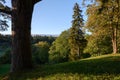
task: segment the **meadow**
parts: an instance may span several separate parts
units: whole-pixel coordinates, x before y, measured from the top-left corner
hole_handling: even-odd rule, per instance
[[[36,67],[32,70],[25,71],[13,74],[11,74],[9,73],[10,65],[8,64],[0,66],[0,79],[7,80],[120,80],[120,54],[115,54],[117,55],[111,54],[107,55],[104,55],[96,57],[86,58],[88,59],[82,59],[78,61],[70,62],[63,63],[50,65],[50,64],[34,66]]]

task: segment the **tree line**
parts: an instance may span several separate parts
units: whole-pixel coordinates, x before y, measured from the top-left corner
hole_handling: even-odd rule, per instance
[[[31,47],[32,51],[31,49],[32,53],[32,62],[36,64],[43,64],[48,63],[48,56],[45,55],[50,55],[48,54],[49,48],[51,45],[54,40],[55,42],[56,37],[52,36],[50,36],[44,35],[46,36],[40,35],[34,35],[32,36],[31,37]],[[11,61],[11,51],[12,37],[11,35],[2,35],[1,33],[0,38],[0,64],[8,64],[9,63],[10,65]]]

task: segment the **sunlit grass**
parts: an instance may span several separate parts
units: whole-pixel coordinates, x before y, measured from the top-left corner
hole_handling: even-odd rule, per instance
[[[85,60],[94,59],[107,58],[112,57],[112,58],[116,57],[114,58],[119,57],[120,57],[120,54],[107,54],[109,55],[104,55],[93,57],[88,58],[84,59],[81,60]]]
[[[50,75],[46,77],[41,77],[35,80],[120,80],[120,75],[115,75],[111,74],[113,75],[109,74],[96,75],[86,74],[80,74],[74,73],[76,74],[70,73],[67,73],[63,74],[58,74]]]

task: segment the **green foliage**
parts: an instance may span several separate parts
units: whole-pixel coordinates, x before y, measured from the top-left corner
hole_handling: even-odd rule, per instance
[[[84,34],[82,30],[83,26],[83,18],[81,14],[82,14],[82,10],[79,9],[79,5],[76,3],[73,9],[74,11],[73,17],[72,26],[70,29],[69,41],[68,39],[70,47],[70,55],[69,55],[71,60],[75,60],[80,59],[81,55],[82,54],[87,42],[84,38]]]
[[[11,44],[12,40],[11,35],[4,35],[0,34],[0,46],[5,46],[9,47]]]
[[[89,53],[85,53],[81,54],[82,59],[83,58],[87,58],[91,57],[91,54]]]
[[[65,31],[63,31],[57,39],[53,42],[51,47],[50,48],[49,55],[50,63],[55,63],[64,62],[68,61],[68,57],[70,48],[69,45],[68,40],[69,34],[69,30]]]
[[[111,40],[109,36],[102,34],[104,35],[100,35],[96,36],[96,34],[91,34],[93,35],[89,35],[87,38],[88,42],[87,46],[84,51],[84,53],[90,53],[92,55],[96,55],[94,54],[99,55],[108,54],[112,53],[112,45],[110,44],[112,44]]]
[[[0,56],[0,64],[7,64],[11,63],[11,49],[9,48],[2,54],[4,55]]]
[[[119,25],[120,21],[119,23],[120,19],[119,21],[120,11],[120,1],[118,0],[96,0],[96,4],[89,5],[87,10],[88,18],[87,23],[86,25],[88,30],[92,32],[92,34],[95,34],[94,37],[99,37],[97,36],[105,34],[104,35],[103,37],[107,37],[106,36],[110,38],[113,51],[113,53],[117,53],[118,42],[117,42],[119,38],[119,37],[118,33],[120,29],[119,30],[120,24]]]
[[[0,34],[0,56],[4,55],[4,53],[6,53],[6,50],[11,47],[12,39],[11,35],[2,35],[2,34]],[[37,35],[32,37],[32,44],[39,43],[40,41],[45,41],[47,42],[50,44],[55,40],[56,37],[53,37],[53,36],[40,36],[40,35]],[[46,54],[46,57],[48,57],[48,51],[49,51],[49,48],[47,48],[47,49],[45,48],[45,49],[42,48],[37,46],[37,45],[33,47],[33,50],[32,50],[33,53],[37,53],[37,54],[35,54],[37,56],[38,54],[40,54],[39,57],[40,58],[40,55],[44,56],[44,54],[43,53],[45,53]],[[0,60],[1,63],[2,63],[2,60],[6,60],[6,59],[2,58],[2,60]],[[37,63],[37,60],[36,59],[33,60]],[[45,61],[40,62],[41,63],[45,62]],[[37,59],[38,57],[36,57]],[[48,60],[47,58],[46,60]],[[34,58],[35,58],[35,55]],[[38,62],[39,63],[39,61]],[[49,45],[50,46],[50,45]],[[46,49],[46,50],[45,49]],[[43,57],[42,57],[43,58]],[[38,60],[39,60],[39,59]]]
[[[3,64],[10,63],[11,59],[10,60],[11,50],[11,36],[9,35],[4,35],[0,34],[0,64]]]
[[[0,56],[4,54],[7,49],[11,47],[11,44],[12,40],[10,35],[4,35],[0,34]]]
[[[32,52],[33,54],[33,59],[34,63],[39,64],[43,64],[48,63],[48,59],[49,55],[48,53],[50,45],[49,47],[49,43],[45,42],[40,42],[36,44],[33,46]]]

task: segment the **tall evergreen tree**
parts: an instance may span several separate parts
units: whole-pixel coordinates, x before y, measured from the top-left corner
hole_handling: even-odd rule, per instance
[[[80,10],[78,3],[75,3],[75,5],[73,9],[74,11],[73,17],[72,26],[70,29],[69,43],[70,45],[70,56],[71,60],[75,60],[80,58],[80,57],[83,52],[83,48],[84,50],[85,44],[83,44],[87,42],[86,41],[84,38],[84,34],[82,30],[84,24],[83,23],[84,20],[83,19],[82,14],[81,16],[82,10]]]

